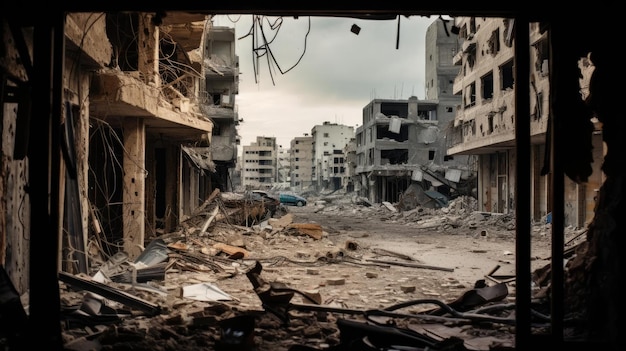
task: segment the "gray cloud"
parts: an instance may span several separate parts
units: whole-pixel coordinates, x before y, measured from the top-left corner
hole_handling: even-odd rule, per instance
[[[288,147],[291,138],[310,132],[313,126],[327,121],[350,125],[361,124],[362,108],[375,98],[405,99],[413,95],[424,98],[424,54],[426,29],[436,18],[415,16],[410,18],[401,17],[398,48],[396,50],[397,30],[397,20],[363,20],[348,18],[308,17],[291,18],[286,17],[279,21],[275,18],[266,18],[262,23],[269,50],[252,51],[253,39],[250,35],[238,41],[236,50],[240,60],[240,90],[237,99],[240,115],[245,121],[239,129],[242,136],[242,145],[249,145],[257,136],[277,136],[281,145]],[[252,25],[252,16],[243,14],[235,25],[223,15],[214,21],[215,25],[235,26],[238,39],[249,32]],[[360,32],[357,36],[349,30],[354,23],[360,27]],[[256,48],[262,47],[262,37],[257,31]],[[253,60],[256,54],[264,54],[257,59],[256,76]]]

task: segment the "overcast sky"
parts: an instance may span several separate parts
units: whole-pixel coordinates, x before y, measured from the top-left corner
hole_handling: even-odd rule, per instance
[[[312,127],[328,122],[356,127],[362,125],[362,109],[373,99],[406,99],[414,95],[421,99],[425,99],[424,66],[425,33],[427,28],[437,17],[401,17],[398,37],[398,20],[361,20],[349,18],[294,17],[267,17],[262,21],[265,38],[269,45],[264,46],[261,33],[258,29],[254,41],[251,32],[253,20],[251,15],[221,15],[214,19],[214,25],[234,27],[236,31],[236,52],[240,61],[240,78],[239,93],[236,99],[239,115],[243,122],[238,126],[242,147],[256,141],[257,136],[276,137],[279,145],[289,149],[291,139],[311,133]],[[355,23],[360,29],[359,35],[355,34],[350,30]],[[270,49],[253,51],[253,47]]]

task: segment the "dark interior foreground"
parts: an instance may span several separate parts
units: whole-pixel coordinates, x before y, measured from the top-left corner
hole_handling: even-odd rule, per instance
[[[56,236],[59,226],[55,189],[49,191],[59,160],[55,153],[49,154],[43,150],[59,150],[55,120],[61,108],[62,93],[55,92],[55,87],[60,87],[63,67],[61,56],[63,35],[63,16],[66,11],[102,12],[111,11],[184,11],[208,13],[250,13],[291,16],[339,16],[369,18],[393,18],[398,15],[509,17],[515,19],[516,76],[528,76],[528,23],[541,21],[549,31],[551,56],[550,73],[552,121],[549,145],[551,151],[549,176],[553,185],[552,241],[551,304],[552,333],[548,336],[538,337],[530,334],[530,276],[517,274],[516,319],[516,350],[561,347],[568,349],[623,349],[624,314],[626,307],[619,289],[623,275],[624,256],[619,254],[624,242],[626,205],[622,193],[626,185],[623,177],[625,159],[618,156],[624,148],[625,119],[619,106],[620,92],[614,88],[625,76],[614,45],[609,45],[621,31],[616,20],[606,18],[618,10],[617,6],[596,2],[578,7],[572,6],[565,11],[547,8],[543,2],[505,2],[490,4],[454,1],[409,4],[397,1],[368,5],[352,2],[342,6],[336,2],[297,2],[275,1],[270,3],[212,2],[182,0],[171,3],[112,1],[66,1],[61,5],[48,5],[45,17],[26,3],[3,3],[2,13],[13,25],[34,28],[35,37],[50,41],[47,45],[34,46],[31,83],[33,104],[32,123],[42,127],[32,129],[28,154],[32,167],[30,188],[32,228],[37,228],[31,243],[31,259],[40,263],[32,266],[27,345],[23,349],[31,349],[42,344],[48,349],[62,349],[60,340],[58,274],[55,268],[56,256]],[[603,136],[607,149],[603,165],[606,180],[600,191],[594,219],[589,228],[586,250],[579,253],[575,267],[565,274],[562,266],[563,252],[554,248],[563,248],[563,176],[583,183],[589,175],[591,148],[589,118],[595,116],[603,123]],[[530,193],[528,167],[530,163],[528,128],[523,119],[516,119],[516,146],[518,163],[516,167],[516,271],[529,271]],[[591,52],[596,68],[590,87],[590,100],[580,102],[577,60]],[[576,308],[586,316],[583,336],[574,340],[563,338],[563,320],[566,310]],[[516,79],[516,115],[529,115],[529,81]]]

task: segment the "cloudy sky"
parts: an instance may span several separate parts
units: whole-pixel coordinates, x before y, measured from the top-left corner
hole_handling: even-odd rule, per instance
[[[262,32],[257,21],[255,36],[251,35],[253,26],[253,17],[249,15],[222,15],[214,19],[214,25],[235,27],[237,40],[236,51],[240,61],[240,87],[236,101],[240,119],[244,119],[239,128],[242,146],[246,146],[255,141],[257,136],[276,137],[279,145],[289,149],[290,141],[295,137],[310,134],[313,127],[326,121],[356,127],[362,124],[362,109],[373,99],[406,99],[413,95],[421,99],[425,98],[424,67],[424,53],[426,28],[438,17],[401,17],[398,37],[398,20],[362,20],[346,18],[300,17],[265,17],[261,20]],[[350,31],[354,24],[361,28],[358,36]]]

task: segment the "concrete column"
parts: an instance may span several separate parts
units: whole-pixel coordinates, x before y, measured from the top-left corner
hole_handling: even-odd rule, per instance
[[[140,29],[138,32],[138,52],[139,56],[138,63],[138,71],[142,73],[145,78],[145,83],[149,84],[152,83],[157,87],[161,86],[159,71],[159,43],[160,37],[159,28],[152,23],[153,14],[140,14],[139,21]]]
[[[125,117],[123,124],[123,133],[125,154],[123,159],[124,175],[123,180],[124,184],[123,193],[123,250],[130,255],[131,260],[137,257],[143,251],[145,232],[145,184],[146,180],[145,163],[145,149],[146,141],[144,120],[139,118]]]

